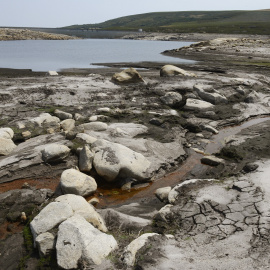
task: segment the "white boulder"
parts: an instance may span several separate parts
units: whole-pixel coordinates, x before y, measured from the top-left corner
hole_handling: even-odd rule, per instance
[[[43,113],[36,117],[31,119],[30,122],[31,122],[39,126],[39,127],[43,127],[45,125],[51,125],[60,126],[60,119],[58,117],[54,116],[52,116],[48,113]]]
[[[86,196],[92,194],[96,191],[97,187],[97,185],[95,179],[81,172],[74,169],[68,169],[64,171],[63,170],[60,181],[61,188],[63,193],[68,194],[74,194],[82,196]]]
[[[54,201],[68,204],[72,209],[74,213],[75,214],[79,215],[85,218],[85,220],[89,222],[94,226],[101,231],[106,232],[108,231],[104,221],[102,217],[96,212],[95,208],[86,201],[83,197],[76,195],[71,194],[67,194],[65,195],[60,196]]]
[[[56,144],[52,144],[46,145],[42,151],[42,158],[44,162],[52,162],[61,161],[65,159],[69,154],[70,153],[70,149],[67,146],[58,144],[54,143]]]
[[[10,128],[0,128],[0,138],[8,139],[12,139],[14,135],[14,133],[12,129]]]
[[[8,155],[14,151],[17,146],[14,143],[11,139],[1,138],[0,136],[0,156],[4,156]]]
[[[60,125],[63,130],[68,132],[69,131],[73,130],[75,127],[75,120],[73,119],[65,119],[67,120],[62,120],[64,121],[60,122]]]
[[[119,84],[132,83],[140,83],[145,81],[143,79],[136,69],[132,68],[128,68],[119,73],[115,73],[112,78],[112,81]]]
[[[180,68],[173,65],[166,65],[162,67],[160,71],[160,75],[161,77],[172,76],[179,75],[191,77],[196,77],[196,75],[194,73],[188,72]]]
[[[58,236],[56,245],[57,255],[57,262],[60,267],[66,269],[78,269],[78,262],[80,261],[85,263],[88,265],[99,265],[111,252],[117,248],[117,243],[113,236],[101,232],[95,228],[82,217],[78,215],[76,215],[63,222],[59,227]]]
[[[117,177],[122,178],[134,178],[140,180],[149,178],[147,171],[150,166],[150,162],[141,154],[134,151],[122,145],[116,143],[112,143],[105,140],[100,139],[95,142],[92,146],[92,151],[94,151],[94,159],[93,164],[98,174],[103,177],[110,182],[115,181]]]
[[[155,194],[158,199],[163,202],[166,202],[168,199],[169,192],[170,192],[172,188],[170,187],[162,187],[164,188],[160,188],[155,191]]]
[[[48,231],[59,225],[62,222],[73,215],[73,211],[71,207],[68,203],[62,202],[52,202],[42,209],[40,213],[31,221],[30,226],[34,239],[40,234]]]

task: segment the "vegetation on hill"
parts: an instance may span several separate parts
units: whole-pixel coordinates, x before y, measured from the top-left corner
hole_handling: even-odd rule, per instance
[[[219,33],[259,34],[270,34],[270,10],[258,10],[256,11],[194,11],[172,12],[159,12],[135,15],[122,17],[96,24],[74,25],[66,27],[64,28],[73,29],[79,29],[86,30],[95,28],[105,30],[113,30],[136,31],[139,29],[143,29],[144,31],[175,32],[181,33],[194,32]]]

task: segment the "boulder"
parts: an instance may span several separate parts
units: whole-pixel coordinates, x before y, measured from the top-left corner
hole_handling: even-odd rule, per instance
[[[85,145],[81,151],[80,150],[79,159],[79,167],[80,171],[85,172],[90,172],[92,169],[92,165],[94,157],[94,154],[90,151],[89,147]]]
[[[68,132],[74,129],[75,127],[75,120],[71,119],[66,119],[67,120],[63,120],[61,123],[60,121],[60,125],[63,130]]]
[[[41,212],[31,221],[30,226],[34,239],[35,240],[38,235],[42,233],[44,233],[54,228],[71,216],[74,214],[72,209],[70,205],[68,203],[64,202],[51,202],[51,203],[41,210]]]
[[[160,71],[160,75],[161,77],[165,77],[179,75],[191,77],[196,77],[196,75],[194,73],[188,72],[180,68],[173,65],[166,65],[162,67]]]
[[[83,133],[79,133],[76,135],[76,139],[75,137],[76,141],[77,141],[82,144],[90,144],[90,145],[94,143],[97,139],[87,134]]]
[[[212,166],[217,166],[221,164],[224,164],[225,161],[222,159],[218,158],[214,156],[205,156],[201,159],[201,163]]]
[[[158,199],[163,202],[167,202],[168,201],[168,197],[169,193],[170,192],[172,188],[170,187],[163,187],[165,188],[160,188],[155,191],[155,194]]]
[[[8,139],[12,139],[14,135],[14,133],[12,129],[10,128],[0,128],[0,138]]]
[[[228,101],[226,97],[219,94],[220,93],[214,92],[208,92],[204,90],[202,85],[196,85],[195,84],[194,89],[197,93],[201,99],[215,105],[218,104],[227,103]]]
[[[48,113],[42,113],[37,117],[30,119],[30,123],[31,122],[39,126],[40,127],[44,128],[55,127],[59,127],[60,119],[58,117],[52,116]]]
[[[196,99],[188,98],[186,101],[186,106],[185,104],[184,109],[189,110],[209,110],[214,108],[214,105],[208,102]]]
[[[97,187],[97,185],[95,179],[89,176],[74,169],[68,169],[64,171],[63,172],[61,176],[60,183],[62,191],[65,194],[74,194],[82,196],[86,196],[92,194],[96,191]]]
[[[100,139],[92,144],[92,151],[94,151],[94,159],[93,164],[98,174],[103,177],[109,182],[115,181],[117,177],[118,178],[134,178],[140,180],[149,178],[147,171],[150,166],[150,162],[141,154],[134,151],[122,145],[116,143],[112,143],[105,140]]]
[[[145,246],[149,238],[159,234],[153,233],[148,233],[144,234],[139,237],[131,242],[124,250],[124,252],[121,259],[127,266],[133,266],[135,262],[137,252],[144,246]]]
[[[42,151],[42,157],[43,161],[48,163],[53,162],[57,162],[62,161],[69,155],[70,151],[70,150],[67,146],[58,144],[54,143],[56,144],[52,144],[46,145]]]
[[[104,221],[102,217],[96,212],[95,208],[91,205],[82,197],[77,195],[71,194],[68,194],[60,196],[55,200],[56,202],[67,203],[72,209],[74,214],[82,216],[85,220],[89,222],[94,226],[101,231],[106,232],[108,231]]]
[[[160,98],[161,100],[164,104],[173,108],[176,108],[181,107],[183,98],[182,99],[182,95],[176,92],[167,92],[165,95]]]
[[[76,215],[63,222],[59,227],[58,236],[56,245],[57,255],[57,262],[59,267],[66,269],[78,269],[78,264],[79,262],[85,265],[99,265],[111,252],[117,248],[117,243],[113,236],[101,232],[90,224],[82,217],[78,215]]]
[[[4,156],[8,155],[14,151],[17,146],[14,143],[11,139],[1,138],[0,136],[0,156]]]
[[[55,239],[54,235],[48,232],[46,232],[37,236],[36,240],[35,244],[36,242],[37,249],[38,247],[40,257],[44,257],[50,254],[54,248],[55,243]]]
[[[49,76],[58,76],[58,73],[55,71],[48,71],[47,74]]]
[[[72,119],[72,114],[68,113],[58,109],[57,108],[54,112],[54,116],[55,115],[62,120],[71,119]]]
[[[136,69],[132,68],[128,68],[119,73],[114,74],[112,78],[112,81],[119,84],[137,83],[141,83],[145,81],[143,79],[141,76],[137,71]]]
[[[96,121],[97,122],[93,122],[82,124],[82,125],[85,130],[98,131],[103,131],[107,130],[108,126],[107,124],[102,122]]]

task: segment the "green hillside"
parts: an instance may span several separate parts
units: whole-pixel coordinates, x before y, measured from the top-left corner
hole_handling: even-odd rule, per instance
[[[135,31],[142,29],[146,31],[175,32],[183,33],[188,32],[224,33],[262,34],[270,34],[270,10],[258,10],[256,11],[205,11],[171,12],[159,12],[135,15],[122,17],[96,24],[75,25],[66,27],[68,29],[82,29],[84,30],[96,28],[104,30],[112,30]]]

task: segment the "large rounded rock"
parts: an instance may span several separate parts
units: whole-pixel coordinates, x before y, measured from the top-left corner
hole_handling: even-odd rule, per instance
[[[140,74],[133,68],[128,68],[130,69],[126,69],[119,73],[114,74],[112,78],[112,81],[119,84],[135,83],[139,83],[144,82],[144,81]]]
[[[48,163],[52,162],[56,162],[64,160],[69,154],[70,153],[70,149],[67,146],[58,144],[51,144],[46,146],[45,146],[43,150],[41,151],[42,153],[42,158],[44,162],[48,162]]]
[[[0,128],[0,138],[8,139],[12,139],[14,135],[14,133],[12,129],[10,128]]]
[[[57,226],[62,222],[73,215],[73,211],[71,207],[68,203],[64,202],[52,202],[42,209],[40,213],[34,218],[30,224],[30,227],[33,235],[35,239],[39,234],[44,233],[52,229]]]
[[[166,65],[162,67],[160,71],[160,75],[161,77],[165,77],[179,75],[193,77],[197,76],[193,73],[188,72],[178,67],[171,65]]]
[[[57,108],[54,112],[55,115],[62,120],[71,119],[72,119],[72,114],[68,113],[58,109]]]
[[[173,108],[177,108],[181,106],[182,105],[182,101],[183,99],[181,94],[174,92],[167,92],[165,95],[160,98],[161,100],[164,104],[169,106]]]
[[[57,262],[60,267],[66,269],[78,269],[78,265],[79,261],[87,265],[97,265],[101,264],[104,259],[118,246],[116,241],[113,236],[101,232],[86,221],[83,217],[75,215],[64,222],[59,226],[58,236],[56,245],[57,255]]]
[[[17,146],[14,143],[11,139],[1,138],[0,139],[0,156],[4,156],[8,155],[14,151]]]
[[[61,127],[63,130],[68,132],[69,131],[73,130],[75,127],[75,120],[71,119],[67,119],[65,120],[64,120],[60,123]]]
[[[95,180],[91,177],[74,169],[70,169],[66,170],[62,173],[60,183],[62,191],[66,194],[74,194],[82,196],[86,196],[91,194],[95,192],[97,188],[97,185]]]
[[[72,194],[68,194],[60,196],[55,200],[56,202],[67,203],[72,209],[74,214],[82,216],[85,220],[89,222],[94,226],[101,231],[105,232],[109,231],[108,230],[103,219],[95,209],[92,205],[91,205],[81,196],[76,195]]]
[[[108,181],[111,182],[116,180],[116,178],[134,178],[140,180],[147,179],[149,176],[147,171],[150,166],[150,162],[141,154],[134,151],[122,145],[116,143],[112,143],[101,139],[92,144],[92,151],[95,152],[93,164],[98,174],[103,177]]]

